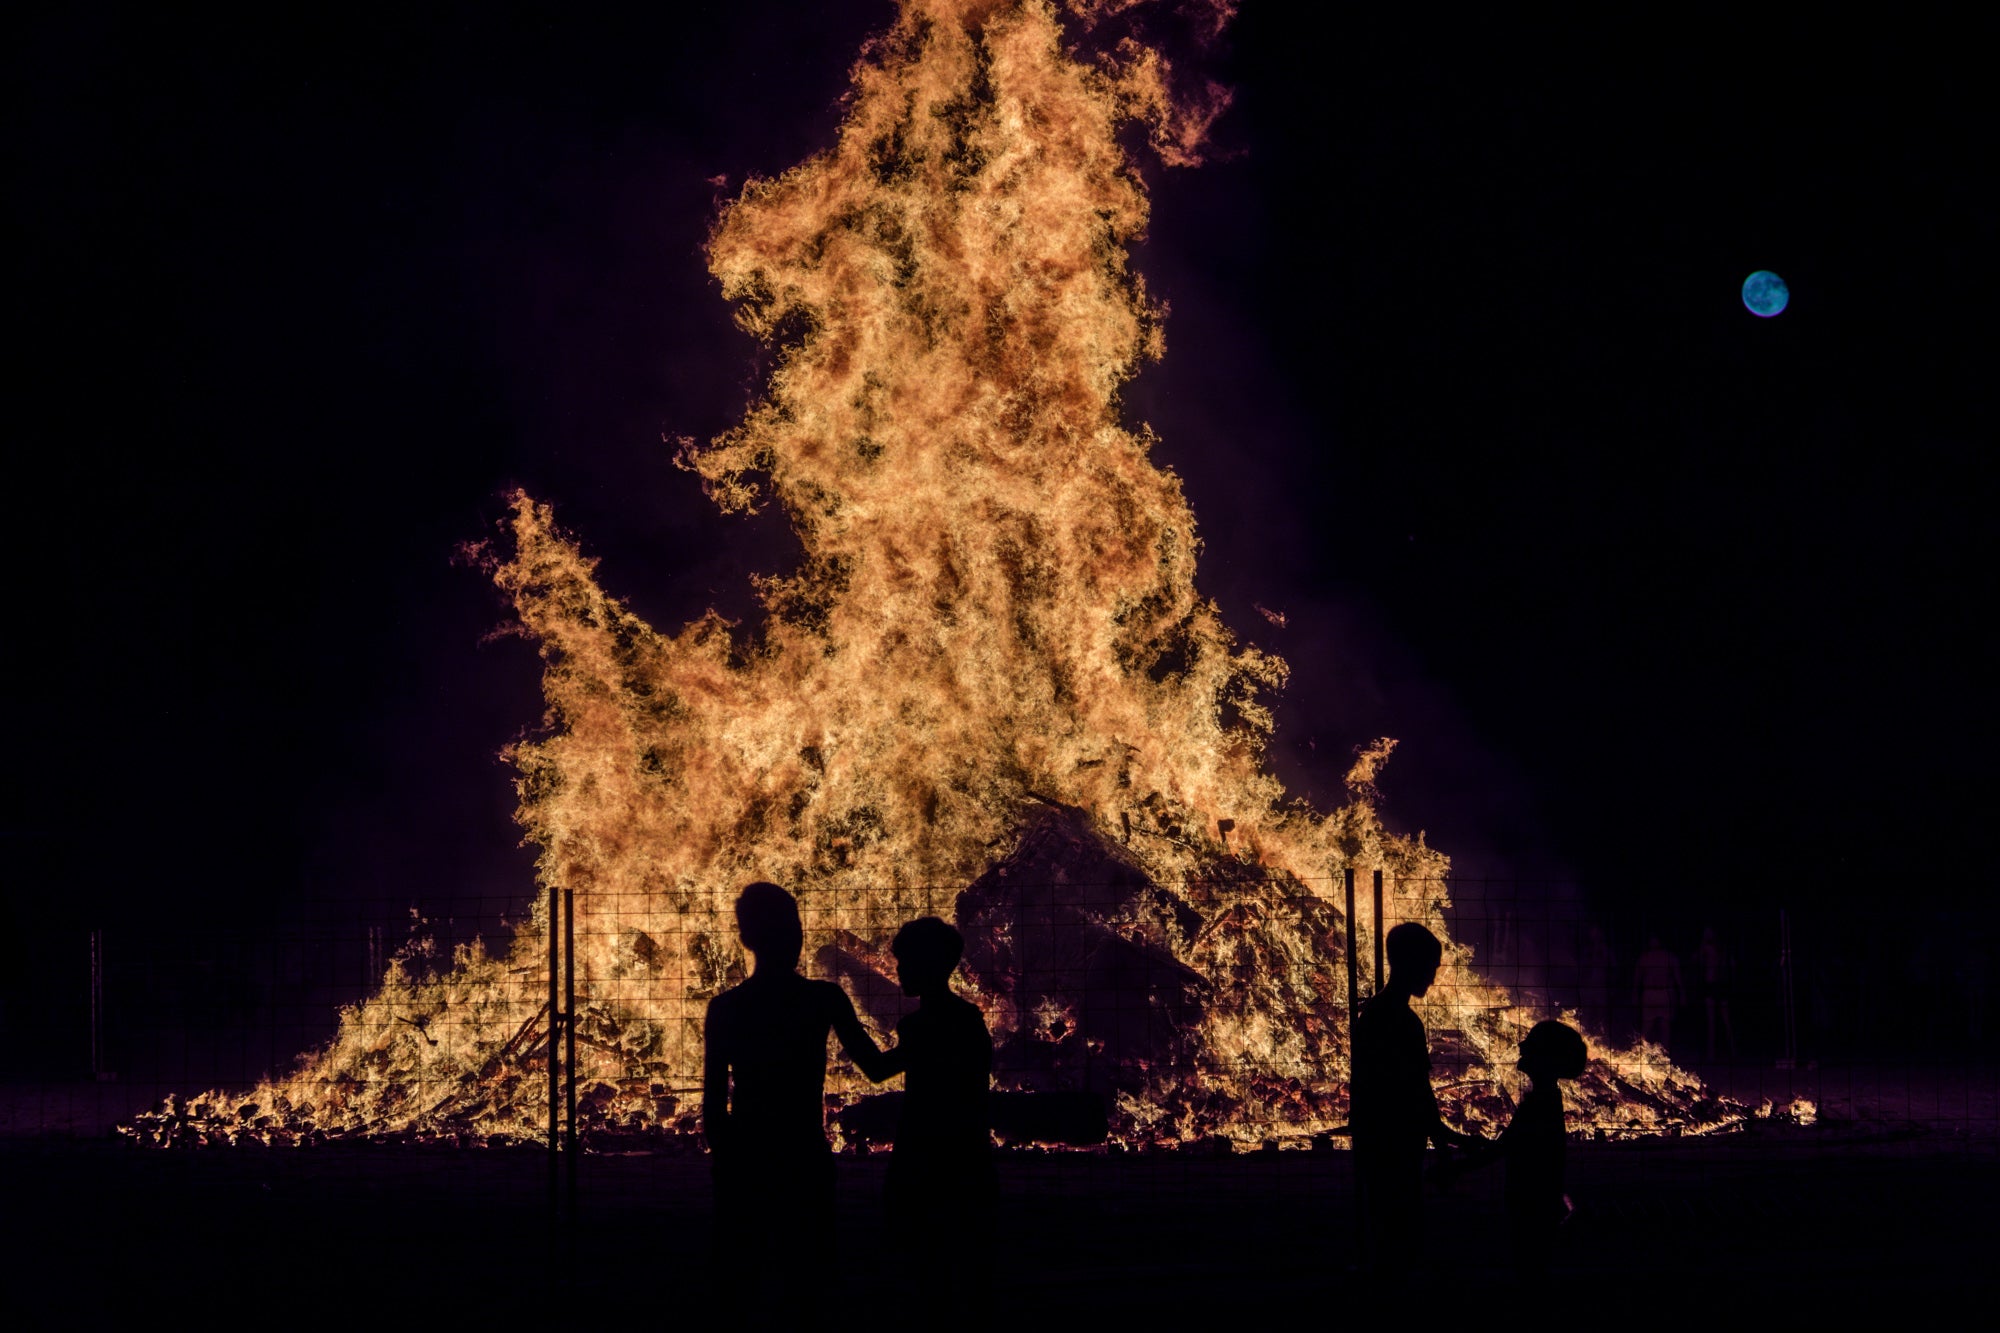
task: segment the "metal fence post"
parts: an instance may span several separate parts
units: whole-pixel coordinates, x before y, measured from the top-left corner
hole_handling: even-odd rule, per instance
[[[1347,995],[1350,1032],[1350,1063],[1352,1054],[1354,1024],[1358,1009],[1358,942],[1355,917],[1355,873],[1352,867],[1343,869],[1343,877],[1347,926],[1347,970],[1348,976]]]
[[[1347,919],[1347,948],[1349,1048],[1349,1133],[1353,1132],[1353,1105],[1352,1094],[1358,1014],[1358,941],[1355,918],[1355,873],[1351,866],[1343,870],[1344,901]],[[1357,1164],[1355,1171],[1354,1214],[1355,1238],[1363,1257],[1364,1266],[1370,1265],[1366,1216],[1367,1205],[1362,1196],[1363,1180]]]
[[[1382,870],[1378,869],[1373,872],[1374,976],[1374,994],[1380,995],[1384,984],[1386,922],[1384,918],[1384,879]]]
[[[567,1184],[569,1217],[573,1225],[575,1219],[578,1176],[576,1033],[574,898],[572,889],[565,888],[562,893],[564,912],[564,975],[565,991],[564,1014],[565,1054]]]
[[[548,1022],[546,1046],[548,1069],[548,1153],[550,1214],[553,1223],[558,1205],[559,1096],[560,1092],[558,1061],[560,1052],[558,1037],[561,1014],[559,1004],[559,900],[556,888],[550,885],[547,920],[549,976],[548,987]]]

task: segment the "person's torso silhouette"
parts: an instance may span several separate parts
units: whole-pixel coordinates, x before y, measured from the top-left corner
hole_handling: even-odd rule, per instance
[[[808,979],[792,971],[772,972],[766,968],[715,998],[708,1008],[706,1039],[710,1060],[727,1066],[729,1085],[724,1152],[789,1157],[827,1153],[823,1115],[829,1034],[854,1020],[851,1001],[836,983]]]
[[[1354,1024],[1350,1121],[1357,1148],[1378,1152],[1422,1152],[1437,1116],[1425,1027],[1402,994],[1390,990],[1365,1002]]]
[[[1519,1067],[1533,1082],[1504,1131],[1490,1147],[1469,1157],[1464,1166],[1476,1167],[1501,1157],[1506,1161],[1504,1196],[1510,1242],[1518,1280],[1538,1284],[1548,1270],[1558,1229],[1571,1211],[1565,1188],[1567,1149],[1566,1121],[1559,1081],[1580,1076],[1588,1063],[1587,1046],[1578,1031],[1552,1019],[1536,1024],[1521,1044]]]
[[[898,1022],[896,1046],[884,1053],[869,1076],[880,1079],[902,1072],[906,1092],[885,1185],[885,1202],[894,1244],[903,1256],[908,1291],[918,1309],[956,1308],[961,1327],[983,1327],[987,1311],[997,1181],[991,1155],[989,1093],[993,1047],[983,1012],[949,989],[949,978],[962,955],[963,941],[955,927],[931,916],[905,924],[892,946],[904,992],[919,997],[919,1007]]]
[[[1566,1124],[1563,1103],[1554,1078],[1538,1080],[1521,1101],[1499,1141],[1507,1163],[1503,1198],[1511,1218],[1523,1223],[1559,1221],[1565,1209],[1563,1204],[1566,1161]]]
[[[1431,1065],[1423,1022],[1408,1005],[1411,997],[1424,995],[1435,980],[1443,949],[1433,934],[1413,922],[1392,929],[1385,942],[1392,972],[1385,988],[1364,1006],[1353,1022],[1350,1079],[1350,1123],[1361,1212],[1363,1258],[1370,1268],[1385,1274],[1405,1270],[1416,1264],[1422,1245],[1421,1189],[1424,1150],[1429,1141],[1464,1143],[1477,1141],[1442,1124],[1431,1084]]]
[[[795,900],[775,884],[747,886],[736,905],[741,939],[757,958],[753,976],[709,1002],[704,1031],[703,1130],[712,1154],[717,1224],[716,1254],[719,1270],[734,1299],[747,1300],[760,1309],[760,1318],[799,1318],[827,1293],[834,1269],[834,1164],[824,1130],[823,1105],[829,1034],[837,1034],[848,1053],[865,1068],[873,1068],[881,1054],[860,1024],[846,993],[833,983],[809,980],[795,971],[804,938]]]
[[[896,1155],[932,1159],[986,1159],[990,1154],[989,1093],[993,1045],[983,1014],[975,1005],[949,992],[925,998],[919,1008],[899,1021],[893,1055],[905,1076],[905,1099],[895,1146]]]

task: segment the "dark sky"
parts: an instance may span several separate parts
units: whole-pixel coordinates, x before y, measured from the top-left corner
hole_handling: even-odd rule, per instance
[[[1329,798],[1354,744],[1384,732],[1405,738],[1387,779],[1391,818],[1480,867],[1573,877],[1607,910],[1673,892],[1749,902],[1874,900],[1890,868],[1950,901],[1984,902],[1991,633],[1986,394],[1989,214],[1974,204],[1985,161],[1967,39],[1949,32],[1451,26],[1436,16],[1300,21],[1253,3],[1210,66],[1240,94],[1219,135],[1227,159],[1193,172],[1149,166],[1157,222],[1137,261],[1172,304],[1168,357],[1130,395],[1186,482],[1208,543],[1203,580],[1237,628],[1292,660],[1277,759],[1296,786]],[[745,573],[787,560],[782,524],[717,516],[658,439],[728,426],[754,387],[751,344],[733,331],[698,256],[721,176],[776,172],[827,141],[851,53],[889,7],[748,2],[703,12],[487,14],[176,19],[113,10],[45,12],[16,34],[9,73],[12,372],[7,859],[11,910],[195,920],[283,915],[312,897],[460,903],[490,919],[530,893],[499,747],[539,715],[533,655],[519,640],[480,644],[504,608],[452,549],[489,532],[506,485],[526,484],[602,557],[605,581],[663,626],[715,603],[746,613]],[[1736,290],[1760,266],[1791,282],[1793,308],[1772,322],[1749,317]]]

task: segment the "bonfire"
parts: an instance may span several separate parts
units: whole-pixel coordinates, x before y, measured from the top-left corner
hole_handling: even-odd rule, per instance
[[[547,710],[539,728],[507,749],[542,887],[505,948],[466,947],[445,961],[407,950],[327,1046],[251,1092],[169,1104],[129,1130],[148,1142],[372,1136],[502,1142],[545,1134],[550,906],[564,890],[575,900],[579,1121],[586,1143],[695,1129],[704,1005],[745,970],[730,911],[742,884],[767,878],[795,891],[807,926],[806,966],[849,986],[865,1018],[886,1034],[900,1010],[886,943],[912,915],[953,918],[970,942],[961,984],[994,1031],[1001,1089],[1099,1097],[1113,1141],[1132,1146],[1324,1141],[1346,1122],[1348,966],[1369,994],[1374,931],[1415,920],[1450,941],[1447,856],[1382,822],[1374,789],[1394,742],[1361,748],[1341,807],[1322,811],[1288,797],[1264,760],[1285,663],[1234,636],[1197,588],[1198,528],[1179,479],[1153,460],[1153,434],[1121,411],[1121,386],[1164,351],[1163,310],[1129,262],[1149,215],[1140,157],[1186,170],[1227,93],[1185,79],[1130,27],[1105,35],[1126,6],[905,0],[894,23],[859,55],[832,146],[774,179],[751,180],[717,218],[705,254],[739,325],[772,349],[769,381],[734,429],[709,442],[679,441],[678,458],[725,512],[780,507],[805,553],[795,570],[761,579],[762,623],[743,627],[713,613],[671,632],[647,624],[620,601],[547,504],[518,493],[503,531],[475,551],[540,651]],[[1448,942],[1441,982],[1420,1008],[1434,1040],[1447,1116],[1480,1128],[1504,1122],[1519,1091],[1515,1045],[1544,1011],[1481,979],[1468,949]],[[1622,1132],[1720,1127],[1737,1115],[1651,1047],[1611,1051],[1593,1035],[1591,1069],[1568,1090],[1573,1128]],[[1350,961],[1342,878],[1384,876],[1384,919],[1364,920]],[[836,1066],[828,1092],[843,1107],[866,1094],[856,1072]]]

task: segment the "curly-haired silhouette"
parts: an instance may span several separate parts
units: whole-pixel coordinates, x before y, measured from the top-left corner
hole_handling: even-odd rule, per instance
[[[989,1092],[993,1045],[982,1011],[950,990],[949,979],[963,955],[964,939],[953,926],[934,916],[907,922],[891,943],[902,990],[919,1000],[919,1007],[898,1023],[896,1045],[882,1056],[877,1079],[901,1072],[905,1077],[905,1096],[886,1182],[885,1200],[896,1246],[905,1262],[918,1307],[929,1312],[955,1309],[961,1323],[982,1318],[989,1279],[993,1208],[997,1186],[990,1144]]]
[[[1504,1158],[1507,1164],[1504,1194],[1516,1271],[1526,1284],[1546,1274],[1558,1229],[1572,1211],[1565,1189],[1566,1123],[1558,1081],[1581,1076],[1588,1060],[1586,1044],[1576,1029],[1552,1020],[1537,1023],[1520,1045],[1519,1067],[1533,1082],[1504,1131],[1492,1145],[1470,1155],[1460,1169],[1471,1169]]]
[[[848,995],[834,983],[806,979],[796,971],[804,935],[795,899],[777,885],[759,882],[746,886],[735,904],[739,936],[756,960],[751,977],[709,1002],[705,1026],[703,1128],[712,1156],[717,1214],[717,1260],[733,1294],[772,1316],[802,1313],[833,1276],[834,1165],[822,1122],[828,1033],[837,1034],[847,1054],[866,1071],[880,1076],[881,1053],[860,1023]]]
[[[1353,1024],[1350,1107],[1357,1189],[1361,1206],[1363,1256],[1369,1268],[1378,1273],[1404,1272],[1416,1263],[1422,1248],[1422,1170],[1425,1144],[1477,1144],[1484,1141],[1443,1124],[1430,1081],[1431,1067],[1424,1024],[1410,1008],[1409,999],[1425,995],[1435,980],[1443,955],[1439,940],[1423,926],[1408,921],[1389,931],[1385,943],[1391,973],[1384,988],[1365,1004]]]

